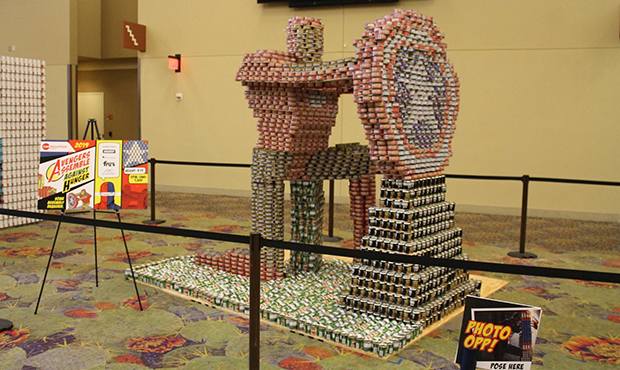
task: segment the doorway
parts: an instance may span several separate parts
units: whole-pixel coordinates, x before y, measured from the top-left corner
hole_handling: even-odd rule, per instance
[[[81,62],[78,67],[77,89],[78,93],[103,93],[105,101],[103,117],[97,120],[100,133],[105,136],[105,140],[140,140],[139,93],[138,87],[139,83],[138,76],[137,59],[113,63],[111,65],[109,61]],[[78,128],[77,135],[80,140],[84,133],[83,128]],[[80,120],[80,124],[85,126],[88,118],[95,117],[87,117]]]
[[[105,130],[104,121],[104,92],[79,92],[77,100],[78,112],[77,139],[83,139],[87,126],[88,119],[96,119],[98,130],[102,140],[104,137]],[[85,139],[91,139],[91,132],[89,131]],[[97,139],[96,131],[93,131],[93,138]]]

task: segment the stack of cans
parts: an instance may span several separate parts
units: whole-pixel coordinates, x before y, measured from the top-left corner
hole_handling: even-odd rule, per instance
[[[194,263],[199,265],[208,266],[220,270],[245,276],[249,276],[249,249],[236,248],[225,251],[218,251],[211,249],[202,250],[196,253],[194,257]]]
[[[327,147],[327,137],[335,116],[338,94],[354,92],[358,108],[358,114],[364,126],[371,150],[371,158],[376,161],[382,173],[391,178],[413,178],[440,173],[449,162],[451,142],[459,109],[459,80],[446,56],[446,46],[442,41],[443,37],[432,18],[411,11],[395,10],[394,13],[367,25],[362,39],[356,41],[356,58],[326,62],[320,60],[322,42],[315,41],[322,36],[320,20],[306,18],[294,18],[287,28],[289,51],[285,53],[267,50],[246,55],[236,78],[248,87],[246,96],[259,122],[259,138],[257,147],[295,152]],[[306,101],[309,108],[323,107],[326,111],[313,109],[307,118],[297,110],[304,107]],[[312,122],[313,128],[310,132],[303,128],[304,122]],[[321,127],[313,125],[323,120],[327,123]],[[299,95],[300,90],[317,96]],[[303,135],[303,139],[293,135]]]
[[[305,82],[309,75],[317,76],[323,51],[323,27],[319,19],[296,17],[290,20],[287,29],[287,42],[288,52],[262,51],[247,55],[237,75],[237,79],[247,85],[246,98],[258,121],[259,136],[256,148],[275,150],[295,154],[295,165],[289,169],[293,179],[303,179],[303,169],[310,159],[311,154],[327,149],[331,129],[335,124],[340,90],[323,86],[296,86],[294,82]],[[335,64],[332,69],[341,69],[342,65],[337,68]]]
[[[326,62],[318,61],[311,63],[302,62],[289,54],[268,50],[261,50],[254,54],[246,54],[242,67],[238,72],[236,77],[237,81],[243,81],[245,86],[257,86],[265,83],[277,83],[287,87],[301,88],[303,83],[304,87],[318,88],[327,88],[345,93],[352,93],[352,86],[351,80],[357,61],[353,58],[345,58]],[[279,90],[266,90],[275,93]],[[260,103],[265,104],[264,100]]]
[[[360,248],[362,238],[367,231],[369,226],[369,209],[375,205],[375,176],[368,174],[360,177],[350,179],[349,187],[350,201],[350,214],[353,221],[353,226],[354,246],[356,250]]]
[[[322,230],[323,226],[324,193],[322,181],[291,181],[291,199],[292,203],[291,212],[291,241],[307,244],[321,245],[323,240]],[[321,268],[322,256],[323,255],[296,251],[291,251],[291,267],[294,272],[303,271],[317,271]]]
[[[263,237],[276,240],[283,240],[283,230],[277,221],[283,219],[284,186],[284,182],[253,182],[252,186],[253,194],[257,195],[252,199],[253,219],[253,229],[261,233]]]
[[[468,273],[463,270],[365,259],[354,264],[349,290],[341,298],[341,307],[357,312],[405,322],[422,322],[425,326],[441,319],[443,315],[461,306],[466,295],[479,293],[479,283],[469,279]],[[462,252],[462,230],[453,227],[454,203],[445,201],[445,176],[435,176],[414,180],[382,179],[380,206],[370,208],[369,233],[362,240],[362,250],[394,254],[454,259],[468,259]]]
[[[318,19],[307,17],[294,17],[289,20],[287,27],[287,48],[288,54],[296,57],[298,61],[305,63],[310,63],[320,61],[323,53],[323,27],[322,22]]]
[[[211,249],[205,249],[197,252],[194,256],[194,263],[201,266],[207,266],[211,268],[243,276],[249,277],[250,271],[250,257],[248,249],[240,248],[237,248],[224,251],[218,251]],[[266,265],[267,258],[261,265],[261,280],[272,280],[275,276],[275,272],[273,268],[268,268]]]
[[[257,148],[253,149],[252,184],[253,193],[252,204],[252,216],[253,230],[260,232],[264,237],[281,240],[283,235],[283,218],[284,180],[291,180],[292,220],[292,239],[299,242],[321,245],[322,241],[322,230],[324,199],[322,184],[323,179],[350,179],[351,215],[354,226],[354,238],[356,247],[360,246],[362,237],[368,228],[368,209],[375,204],[375,177],[376,167],[369,157],[369,148],[356,143],[337,145],[301,160],[299,156],[289,152]],[[320,268],[320,255],[298,255],[294,253],[293,258],[299,258],[301,270]],[[283,266],[282,251],[264,248],[266,255],[278,265]],[[281,276],[283,272],[278,270],[274,275]]]
[[[45,137],[46,119],[45,99],[46,101],[45,80],[46,66],[44,61],[14,57],[0,56],[0,138],[2,142],[0,154],[1,172],[1,182],[0,202],[6,208],[16,209],[38,213],[37,206],[38,186],[39,182],[38,175],[40,144],[41,139]],[[35,222],[31,219],[0,215],[0,228],[15,226]]]
[[[290,164],[290,158],[287,154],[276,151],[255,148],[253,152],[252,179],[252,230],[261,233],[261,237],[277,240],[283,240],[284,234],[283,221],[284,213],[284,179],[287,169]],[[284,277],[284,250],[266,247],[261,249],[262,262],[261,267],[261,272],[267,280]]]
[[[252,188],[253,193],[252,200],[252,220],[253,230],[260,233],[265,238],[276,240],[283,240],[284,230],[282,221],[283,217],[284,191],[284,184],[282,181],[276,182],[266,182],[252,181]],[[261,262],[268,280],[283,277],[284,251],[279,249],[265,247],[261,249]]]
[[[337,114],[339,93],[326,90],[308,90],[280,85],[268,87],[261,84],[249,86],[246,95],[250,108],[254,110],[254,115],[258,120],[258,129],[259,135],[256,148],[276,150],[298,154],[310,153],[325,150],[328,145],[328,140]]]
[[[280,182],[285,180],[290,169],[293,156],[286,152],[282,151],[256,148],[253,148],[253,154],[252,179],[255,180],[265,182]]]
[[[330,341],[339,345],[351,347],[384,357],[399,351],[418,336],[422,331],[422,325],[418,322],[408,323],[385,319],[371,315],[363,315],[338,308],[338,297],[350,275],[351,265],[338,259],[325,260],[322,269],[317,272],[302,272],[288,276],[282,280],[272,280],[261,284],[261,295],[260,316],[264,319],[296,332]],[[244,314],[249,314],[249,281],[247,277],[229,273],[206,266],[198,266],[193,256],[171,258],[134,267],[134,272],[137,280],[160,288],[169,289],[211,305],[215,305]],[[129,268],[126,272],[126,278],[132,277]]]
[[[363,176],[376,173],[376,169],[374,163],[370,160],[368,147],[355,143],[349,143],[345,144],[338,144],[334,147],[330,147],[325,150],[312,155],[306,168],[305,167],[304,179],[316,180],[335,179],[350,179],[359,178]]]

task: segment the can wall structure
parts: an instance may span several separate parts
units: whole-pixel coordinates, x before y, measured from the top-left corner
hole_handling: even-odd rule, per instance
[[[45,61],[5,56],[0,56],[0,173],[0,203],[5,208],[37,212],[38,173],[40,141],[45,137],[46,110],[45,105]],[[31,219],[0,215],[0,227],[5,228],[35,222]]]

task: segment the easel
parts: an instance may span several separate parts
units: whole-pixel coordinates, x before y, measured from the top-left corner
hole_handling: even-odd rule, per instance
[[[102,138],[98,129],[98,127],[96,119],[88,119],[86,128],[82,140],[86,140],[86,136],[90,128],[91,134],[91,140],[95,140],[94,135],[95,131],[97,135],[97,140],[101,140]]]
[[[62,222],[59,220],[56,230],[44,277],[41,284],[41,289],[37,301],[34,313],[35,315],[37,314],[46,279],[50,266],[59,231]],[[143,310],[130,257],[128,250],[125,234],[123,229],[121,228],[121,232],[129,265],[138,302],[141,311]],[[91,132],[91,140],[94,140],[94,133],[97,132],[97,140],[101,139],[101,137],[97,125],[96,119],[88,119],[87,126],[83,138],[84,141],[90,128]],[[97,249],[96,226],[93,226],[94,234],[95,271],[96,283],[96,287],[98,287],[98,272]],[[121,223],[120,211],[116,209],[114,212],[116,214],[119,224]],[[93,220],[96,220],[96,212],[98,211],[93,208]],[[62,216],[66,215],[64,210],[60,212]],[[110,213],[112,212],[99,211],[99,212]],[[84,212],[75,212],[79,214]]]

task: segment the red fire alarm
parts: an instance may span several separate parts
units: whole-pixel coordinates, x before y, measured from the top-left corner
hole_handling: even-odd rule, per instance
[[[169,55],[168,58],[168,68],[173,70],[177,73],[181,71],[181,56],[180,54],[176,54],[174,55]]]

